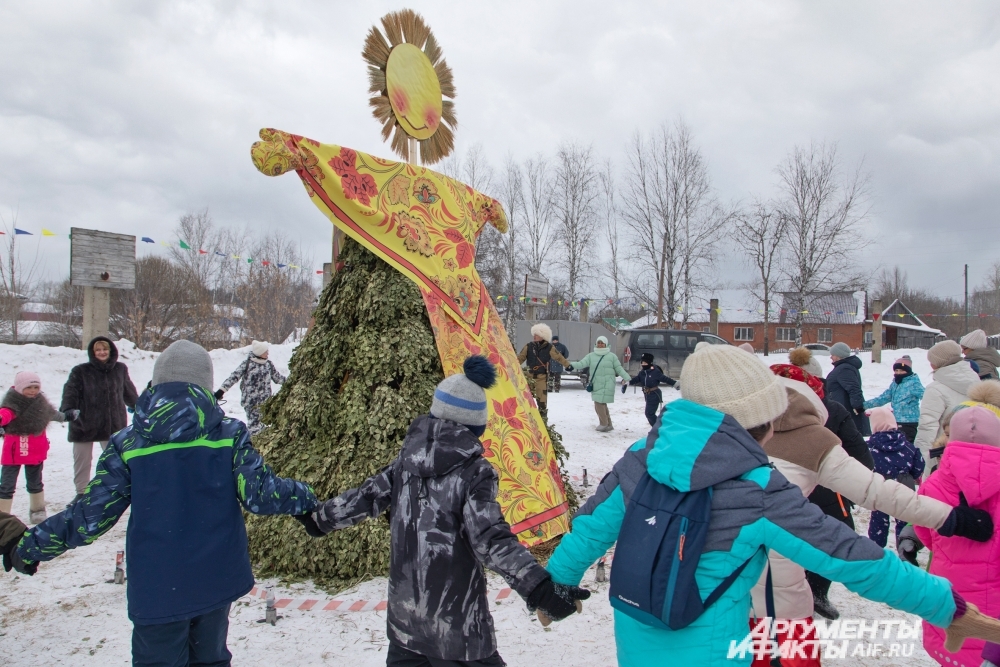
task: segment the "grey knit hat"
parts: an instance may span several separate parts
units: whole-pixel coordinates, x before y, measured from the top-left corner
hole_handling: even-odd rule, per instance
[[[173,343],[161,353],[154,364],[152,386],[172,382],[184,382],[194,384],[211,391],[214,384],[213,364],[210,355],[201,345],[185,340],[180,340]]]
[[[851,356],[852,352],[849,346],[842,342],[838,342],[829,349],[831,356],[835,356],[839,358],[846,358]]]
[[[487,403],[485,390],[495,384],[496,374],[494,366],[483,356],[475,355],[466,359],[463,365],[464,374],[458,374],[447,377],[436,387],[430,411],[431,415],[440,419],[446,419],[466,426],[485,427],[488,417]]]

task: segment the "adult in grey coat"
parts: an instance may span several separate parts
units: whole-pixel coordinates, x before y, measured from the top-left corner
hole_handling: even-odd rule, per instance
[[[386,664],[478,667],[505,665],[497,652],[493,620],[490,613],[484,566],[500,574],[533,607],[558,620],[576,611],[576,600],[586,599],[590,593],[576,587],[557,585],[511,531],[496,500],[499,476],[484,456],[479,436],[484,432],[488,415],[485,391],[495,381],[495,369],[484,357],[474,356],[465,361],[464,373],[448,377],[436,387],[430,414],[417,417],[411,425],[397,460],[359,486],[321,504],[316,512],[299,518],[314,536],[351,526],[389,510],[391,537],[387,619],[389,646]]]

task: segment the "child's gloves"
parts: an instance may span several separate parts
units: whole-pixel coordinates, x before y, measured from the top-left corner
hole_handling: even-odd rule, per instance
[[[571,372],[574,371],[574,368],[572,364],[568,366],[567,365],[567,370]]]
[[[215,393],[214,391],[214,396],[216,400],[220,400],[222,399],[224,395],[224,391],[222,389],[218,389]]]
[[[992,519],[989,513],[985,510],[970,508],[963,493],[960,493],[960,505],[954,508],[942,526],[938,529],[938,533],[945,537],[958,536],[981,542],[989,541],[993,537],[994,528]]]
[[[625,382],[623,380],[621,387],[621,393],[624,394],[626,393],[627,386]]]
[[[308,535],[314,538],[324,537],[326,534],[320,529],[318,525],[312,517],[312,513],[304,513],[306,514],[296,515],[293,517],[303,525]]]
[[[29,576],[34,575],[38,568],[38,562],[24,561],[17,552],[17,548],[22,536],[19,535],[6,545],[0,546],[0,551],[2,551],[2,563],[5,571],[9,572],[13,569],[22,574]]]
[[[916,534],[912,524],[907,524],[901,531],[896,540],[897,550],[900,558],[914,565],[919,567],[916,556],[917,552],[923,546]]]
[[[577,601],[589,599],[590,591],[574,586],[554,584],[550,578],[545,580],[536,587],[527,598],[527,604],[530,611],[540,610],[553,620],[559,621],[564,619],[580,609]]]
[[[63,414],[67,422],[78,421],[80,414],[80,409],[71,409],[64,412]]]

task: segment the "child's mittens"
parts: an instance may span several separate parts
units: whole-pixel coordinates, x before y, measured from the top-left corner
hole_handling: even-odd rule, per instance
[[[294,518],[302,524],[308,535],[314,538],[322,537],[326,535],[312,517],[311,512],[299,515],[294,515]]]
[[[958,536],[981,542],[987,542],[992,538],[994,530],[992,518],[986,510],[970,508],[963,493],[959,493],[960,505],[954,508],[938,531],[940,535],[947,537]]]
[[[960,650],[965,639],[972,637],[986,640],[988,642],[1000,642],[1000,621],[983,615],[974,604],[965,601],[960,595],[953,591],[956,604],[956,613],[951,623],[946,630],[945,650],[954,653]]]

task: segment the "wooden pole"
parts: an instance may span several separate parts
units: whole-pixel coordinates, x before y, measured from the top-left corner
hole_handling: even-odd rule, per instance
[[[882,317],[882,302],[879,298],[872,301],[872,339],[871,358],[873,363],[881,363],[882,343],[883,334]]]
[[[717,336],[719,328],[719,300],[714,298],[710,300],[710,318],[709,325],[710,333]]]

